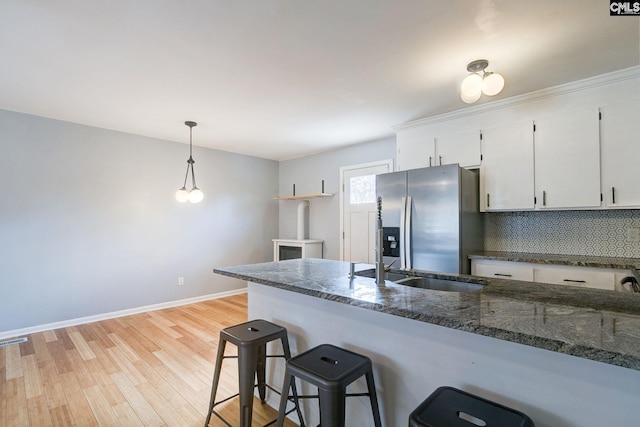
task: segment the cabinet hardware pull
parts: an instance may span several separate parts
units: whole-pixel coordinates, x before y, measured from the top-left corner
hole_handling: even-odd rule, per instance
[[[491,194],[487,193],[487,207],[490,207],[490,195]]]
[[[429,167],[433,166],[432,165],[432,156],[429,156]]]
[[[584,280],[577,280],[567,279],[563,279],[564,282],[582,283],[586,283],[586,281]]]
[[[439,165],[442,165],[442,157],[440,154],[439,159]]]
[[[614,204],[616,203],[615,198],[615,187],[612,187],[611,192],[612,190],[612,203]]]
[[[546,191],[543,191],[543,206],[546,206]]]
[[[512,275],[510,274],[494,273],[494,276],[507,277],[512,277]]]

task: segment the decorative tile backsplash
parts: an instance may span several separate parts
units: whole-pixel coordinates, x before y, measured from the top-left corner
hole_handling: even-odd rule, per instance
[[[504,251],[583,255],[625,257],[640,257],[640,243],[627,241],[627,229],[631,227],[640,228],[640,210],[610,210],[606,211],[546,211],[524,212],[485,213],[485,251]]]

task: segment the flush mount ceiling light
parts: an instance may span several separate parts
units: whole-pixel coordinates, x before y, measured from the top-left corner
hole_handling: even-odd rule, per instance
[[[472,62],[468,64],[467,69],[471,74],[464,79],[461,86],[461,97],[464,102],[470,104],[476,102],[480,97],[482,93],[488,96],[493,96],[501,92],[504,86],[504,78],[499,74],[485,71],[489,63],[487,60],[481,59]]]
[[[178,190],[175,195],[177,201],[183,203],[189,201],[192,203],[198,203],[202,201],[204,197],[203,193],[196,185],[194,169],[193,165],[195,162],[192,157],[192,131],[193,127],[197,126],[197,123],[192,121],[186,121],[184,124],[190,128],[189,135],[190,155],[188,161],[187,170],[185,176],[183,187]],[[189,174],[191,170],[191,177],[192,189],[188,192],[186,185]]]

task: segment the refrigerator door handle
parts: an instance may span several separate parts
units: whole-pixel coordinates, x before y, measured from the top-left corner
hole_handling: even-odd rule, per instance
[[[412,261],[411,250],[412,244],[411,240],[412,232],[411,227],[412,199],[410,195],[406,199],[404,215],[405,219],[404,229],[405,237],[404,241],[405,241],[405,262],[407,270],[412,268]]]
[[[405,232],[405,223],[406,201],[406,197],[402,197],[401,203],[400,220],[400,269],[406,269],[405,250],[406,235]]]

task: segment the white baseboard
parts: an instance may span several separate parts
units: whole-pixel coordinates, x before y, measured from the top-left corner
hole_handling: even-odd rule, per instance
[[[51,323],[20,329],[0,332],[0,340],[19,336],[83,324],[141,313],[200,302],[210,300],[222,298],[247,292],[247,287],[240,289],[178,300],[112,312]]]

